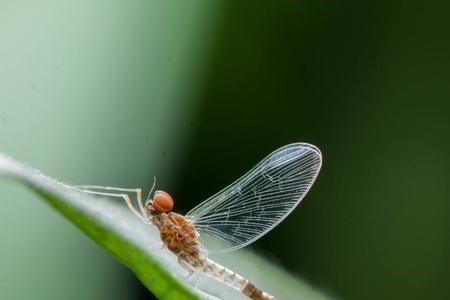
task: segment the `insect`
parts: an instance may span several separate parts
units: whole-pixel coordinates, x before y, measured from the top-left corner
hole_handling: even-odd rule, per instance
[[[249,280],[208,258],[208,254],[227,252],[241,248],[257,240],[272,229],[291,213],[304,197],[314,182],[321,167],[322,159],[320,150],[315,146],[304,143],[294,143],[279,148],[265,158],[238,180],[189,211],[185,216],[172,212],[174,201],[168,193],[156,190],[152,195],[155,185],[155,181],[146,200],[143,202],[141,189],[128,189],[94,186],[82,186],[76,187],[84,192],[109,196],[122,197],[132,212],[144,222],[155,225],[159,231],[161,239],[170,251],[178,257],[179,264],[191,274],[195,271],[199,271],[241,292],[251,299],[258,300],[275,300],[273,296],[256,287]],[[138,204],[136,209],[127,193],[98,192],[93,189],[100,189],[121,192],[135,192]]]

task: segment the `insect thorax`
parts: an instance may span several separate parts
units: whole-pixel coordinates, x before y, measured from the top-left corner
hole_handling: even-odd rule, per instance
[[[152,222],[156,225],[160,232],[161,239],[167,246],[167,248],[177,255],[182,254],[196,258],[199,252],[197,238],[198,234],[192,223],[183,216],[176,213],[170,212],[168,213],[163,213],[156,215],[152,218]]]

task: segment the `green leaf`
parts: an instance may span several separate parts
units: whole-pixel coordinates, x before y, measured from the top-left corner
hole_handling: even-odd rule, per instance
[[[0,153],[0,175],[12,178],[28,186],[113,256],[133,271],[146,287],[160,299],[198,299],[202,298],[198,291],[191,286],[195,284],[199,289],[222,299],[246,299],[246,297],[223,284],[201,274],[197,274],[185,281],[186,273],[178,264],[176,257],[166,249],[160,249],[162,244],[157,231],[153,226],[146,225],[137,218],[120,202],[100,197],[96,197],[73,190],[44,175],[40,172]],[[260,288],[276,296],[280,299],[331,299],[328,296],[282,270],[261,257],[248,251],[241,250],[230,254],[213,257],[215,260],[245,276]]]

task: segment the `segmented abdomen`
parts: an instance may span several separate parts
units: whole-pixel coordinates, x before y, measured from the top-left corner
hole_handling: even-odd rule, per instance
[[[274,297],[259,289],[242,276],[231,270],[208,258],[200,257],[195,259],[191,259],[187,261],[189,264],[197,270],[200,271],[213,278],[224,283],[229,286],[243,293],[251,299],[256,300],[276,300]]]

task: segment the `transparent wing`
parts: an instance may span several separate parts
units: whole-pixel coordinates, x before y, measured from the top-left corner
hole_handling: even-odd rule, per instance
[[[321,154],[319,149],[313,145],[302,143],[295,143],[283,147],[273,152],[259,163],[252,169],[232,184],[191,210],[186,216],[192,221],[200,235],[199,240],[209,253],[215,253],[231,251],[248,245],[262,236],[273,228],[286,217],[302,200],[315,180],[321,167]]]

